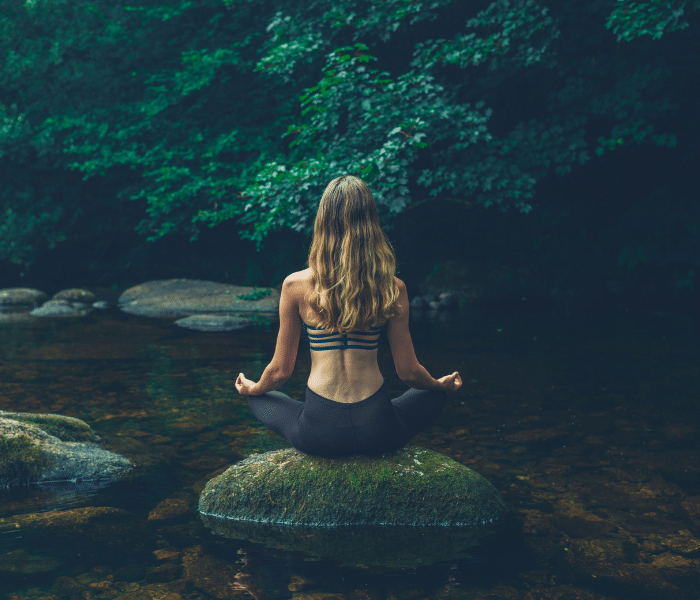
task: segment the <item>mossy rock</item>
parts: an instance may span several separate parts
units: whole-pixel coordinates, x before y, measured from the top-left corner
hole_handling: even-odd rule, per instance
[[[119,307],[125,312],[146,317],[182,317],[205,314],[276,313],[279,305],[280,294],[278,290],[265,288],[261,289],[244,286],[237,286],[202,280],[178,279],[148,281],[128,289],[121,294],[118,301]]]
[[[28,435],[18,435],[14,437],[5,437],[0,434],[0,488],[8,488],[28,482],[39,477],[43,470],[50,465],[49,460],[37,445],[32,440]]]
[[[99,439],[87,423],[79,419],[62,415],[8,412],[0,410],[0,418],[30,423],[36,426],[41,430],[48,434],[57,438],[62,441],[71,442],[86,442],[97,443]]]
[[[252,455],[208,482],[200,497],[199,512],[205,515],[238,521],[319,526],[361,525],[434,526],[474,526],[493,522],[506,513],[506,508],[497,490],[479,474],[444,455],[409,445],[391,454],[330,459],[310,456],[293,449],[289,449]]]
[[[68,482],[75,483],[112,481],[122,476],[134,467],[129,460],[100,447],[94,442],[99,439],[86,423],[74,418],[57,415],[46,415],[27,413],[11,413],[0,410],[0,489],[36,483],[46,484]]]

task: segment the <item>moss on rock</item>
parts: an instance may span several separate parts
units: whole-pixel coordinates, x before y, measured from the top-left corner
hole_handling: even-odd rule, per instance
[[[70,417],[25,413],[12,413],[0,411],[0,488],[7,488],[34,483],[78,482],[115,480],[134,467],[128,459],[100,447],[94,442],[99,439],[85,422]]]
[[[73,442],[86,442],[97,443],[99,439],[87,423],[79,419],[62,415],[48,414],[20,413],[0,411],[0,418],[4,418],[33,424],[46,433],[55,437],[62,441]]]
[[[0,489],[21,485],[25,485],[35,478],[48,466],[49,460],[27,435],[19,435],[15,437],[8,437],[0,436]]]
[[[310,456],[293,449],[289,449],[252,455],[208,482],[200,497],[199,510],[202,514],[235,520],[296,525],[327,526],[373,524],[427,526],[470,526],[494,521],[506,512],[504,503],[493,486],[477,473],[444,455],[410,445],[391,454],[330,459]]]

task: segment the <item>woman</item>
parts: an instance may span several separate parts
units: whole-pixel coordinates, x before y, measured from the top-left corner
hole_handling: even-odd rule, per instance
[[[331,457],[355,454],[375,454],[393,451],[403,446],[418,432],[431,424],[443,409],[447,392],[457,390],[463,384],[457,372],[436,380],[417,362],[409,331],[409,302],[404,282],[394,276],[396,261],[391,245],[380,226],[375,201],[367,185],[355,176],[342,176],[329,183],[321,199],[316,219],[308,269],[290,275],[284,281],[279,305],[280,327],[274,357],[256,384],[240,373],[235,384],[239,393],[248,396],[249,407],[261,422],[288,440],[292,446],[308,454]],[[306,331],[311,351],[312,364],[304,402],[299,402],[276,390],[292,375],[302,326]],[[377,363],[378,335],[385,324],[397,374],[411,389],[392,401]]]

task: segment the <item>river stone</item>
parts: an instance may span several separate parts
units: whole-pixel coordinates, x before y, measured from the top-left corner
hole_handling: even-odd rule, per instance
[[[81,302],[73,302],[65,300],[54,299],[46,302],[40,307],[34,309],[29,313],[35,317],[62,317],[83,316],[87,314],[90,310],[87,305]]]
[[[240,521],[294,525],[328,526],[351,525],[471,526],[494,522],[507,511],[497,490],[476,472],[444,455],[425,449],[409,446],[390,454],[329,459],[307,455],[294,449],[288,449],[252,455],[208,482],[200,496],[199,510],[203,515]]]
[[[150,281],[131,288],[122,293],[118,301],[120,308],[130,314],[153,317],[177,317],[208,313],[273,312],[278,310],[280,294],[276,289],[271,289],[270,293],[257,299],[242,299],[238,296],[252,295],[261,290],[256,288],[223,284],[204,280],[173,279]]]
[[[55,415],[45,415],[26,413],[10,413],[0,410],[0,489],[33,483],[45,484],[68,481],[73,482],[116,480],[134,467],[129,460],[100,447],[94,442],[98,439],[87,424],[77,419]]]
[[[37,306],[47,299],[46,294],[40,290],[29,288],[8,288],[0,290],[0,309],[5,308],[32,308]]]
[[[79,302],[85,304],[90,304],[96,300],[95,294],[88,290],[74,288],[61,290],[52,297],[53,300],[65,300],[71,302]]]
[[[226,332],[244,329],[250,325],[252,321],[243,317],[231,315],[204,314],[202,315],[194,315],[180,319],[175,321],[175,325],[185,328],[201,331],[214,332]]]

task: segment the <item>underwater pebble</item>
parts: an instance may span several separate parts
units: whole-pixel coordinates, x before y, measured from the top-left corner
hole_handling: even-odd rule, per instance
[[[294,575],[291,579],[287,587],[289,591],[296,592],[301,590],[314,584],[314,581],[302,576]]]
[[[82,585],[87,586],[98,581],[102,578],[101,574],[93,572],[85,573],[81,574],[76,577],[76,581]]]
[[[51,588],[52,592],[60,596],[69,595],[76,593],[82,590],[83,586],[74,579],[66,576],[61,576],[55,580]]]
[[[185,551],[182,561],[185,577],[191,580],[195,587],[217,599],[223,600],[231,597],[231,590],[238,589],[238,570],[231,564],[215,557],[204,553],[202,546],[196,546]]]
[[[187,502],[183,499],[174,498],[161,501],[148,515],[148,521],[155,521],[173,519],[182,516],[190,512]]]
[[[181,557],[181,553],[176,551],[165,548],[153,551],[153,554],[158,561],[172,561],[177,560]]]
[[[170,562],[166,562],[166,563],[159,565],[148,572],[146,578],[149,583],[163,583],[177,579],[180,575],[182,569],[181,565]]]
[[[340,593],[316,592],[303,592],[299,593],[292,594],[292,600],[347,600],[347,595]]]
[[[590,590],[564,585],[561,586],[555,586],[548,588],[537,588],[529,591],[523,600],[610,600],[608,596],[604,596],[596,593]],[[517,600],[521,596],[512,596],[513,600]]]
[[[141,586],[134,591],[130,591],[118,597],[121,600],[182,600],[182,596],[179,594],[170,590],[168,584],[162,583],[152,583]]]

